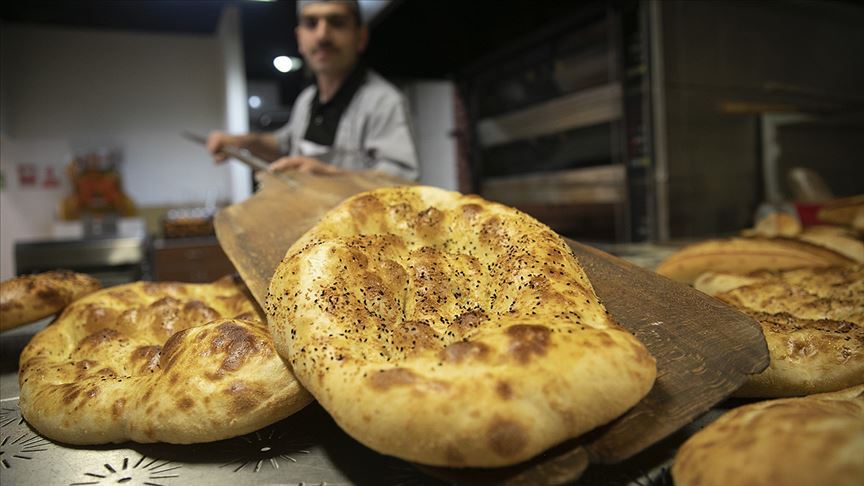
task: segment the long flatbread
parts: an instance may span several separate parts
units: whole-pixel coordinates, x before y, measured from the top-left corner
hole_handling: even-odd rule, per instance
[[[290,248],[271,281],[266,310],[277,350],[290,359],[295,374],[343,429],[358,440],[379,452],[426,464],[445,466],[502,466],[523,461],[560,442],[579,435],[624,413],[650,390],[656,374],[655,361],[639,341],[615,323],[598,300],[585,273],[563,240],[547,227],[519,211],[475,197],[428,187],[381,189],[354,196],[333,210]]]

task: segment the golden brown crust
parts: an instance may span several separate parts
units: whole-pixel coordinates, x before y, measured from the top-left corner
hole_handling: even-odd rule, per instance
[[[720,240],[711,240],[687,246],[670,256],[658,266],[657,273],[681,282],[690,283],[694,282],[698,276],[706,272],[718,272],[743,274],[757,270],[783,270],[792,268],[854,265],[855,261],[828,248],[791,238],[731,238]]]
[[[853,226],[855,219],[864,213],[864,195],[859,195],[832,201],[821,208],[818,214],[819,219],[827,223],[831,223],[849,226]]]
[[[715,296],[728,291],[758,282],[759,278],[758,276],[762,271],[753,272],[743,275],[719,272],[712,272],[708,271],[698,276],[693,283],[693,288],[709,295]]]
[[[743,486],[828,484],[840,486],[860,485],[864,474],[864,386],[858,386],[838,392],[797,398],[768,401],[740,407],[729,412],[685,442],[677,453],[672,470],[673,479],[677,486],[706,486],[734,484]]]
[[[780,212],[775,212],[768,215],[757,222],[753,228],[742,231],[742,236],[779,237],[793,237],[799,234],[802,229],[800,222],[796,217],[786,213]]]
[[[48,438],[72,444],[97,444],[122,441],[188,443],[214,441],[250,432],[286,417],[312,401],[276,352],[259,310],[240,284],[228,278],[211,284],[154,283],[140,282],[105,289],[76,301],[51,325],[36,335],[21,354],[19,375],[21,412],[30,424]]]
[[[798,239],[833,250],[841,254],[858,263],[864,263],[864,242],[850,234],[838,231],[832,231],[820,228],[809,229],[797,236]]]
[[[754,228],[743,230],[740,236],[751,237],[773,238],[778,237],[791,238],[833,250],[858,263],[864,263],[864,243],[854,229],[833,225],[816,225],[802,228],[796,217],[780,212],[771,214],[756,223]],[[860,207],[859,211],[864,217],[864,207]],[[848,227],[851,220],[846,222]]]
[[[765,335],[770,357],[769,367],[761,373],[751,376],[734,395],[745,397],[775,397],[798,396],[839,390],[864,383],[864,328],[851,322],[826,319],[804,319],[785,313],[770,314],[750,311],[750,315],[759,322]]]
[[[722,274],[705,275],[696,280],[702,290],[727,290],[716,295],[720,299],[740,309],[754,317],[762,327],[769,349],[770,365],[764,372],[752,376],[735,394],[739,396],[758,397],[773,397],[794,396],[833,391],[864,383],[864,265],[854,265],[845,267],[807,268],[777,272],[761,271],[741,276]],[[735,283],[744,284],[728,290]]]
[[[97,290],[101,287],[99,281],[89,275],[63,270],[57,270],[38,274],[19,276],[0,283],[0,332],[36,321],[45,317],[55,314],[75,300]]]
[[[809,319],[829,319],[852,322],[864,326],[864,264],[845,267],[799,269],[781,272],[765,272],[750,275],[758,281],[716,295],[720,299],[737,307],[767,313],[779,313],[784,312],[800,318]]]
[[[622,414],[648,392],[656,375],[655,362],[643,345],[609,318],[586,276],[566,244],[546,226],[515,210],[474,197],[427,187],[376,190],[348,199],[293,245],[273,277],[267,301],[268,318],[279,353],[289,357],[299,379],[347,432],[376,451],[427,464],[454,466],[498,466],[520,462],[568,438],[577,436]]]

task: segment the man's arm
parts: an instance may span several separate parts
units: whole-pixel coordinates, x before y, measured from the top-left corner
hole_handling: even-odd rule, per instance
[[[290,170],[305,173],[309,173],[321,175],[335,175],[347,172],[342,169],[313,158],[302,156],[287,156],[278,159],[270,165],[269,169],[273,172],[278,172]]]
[[[220,152],[224,146],[232,146],[246,149],[260,157],[270,161],[277,159],[280,155],[280,145],[276,137],[273,133],[251,133],[239,135],[232,135],[219,131],[214,131],[209,134],[207,142],[207,149],[212,155],[215,161],[220,162],[225,160],[227,156]]]

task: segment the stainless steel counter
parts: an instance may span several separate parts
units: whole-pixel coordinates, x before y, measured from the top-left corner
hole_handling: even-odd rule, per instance
[[[15,245],[16,274],[33,273],[58,269],[66,269],[89,274],[100,280],[105,287],[147,278],[147,240],[143,237],[103,237],[101,238],[66,239],[37,241],[18,241]]]

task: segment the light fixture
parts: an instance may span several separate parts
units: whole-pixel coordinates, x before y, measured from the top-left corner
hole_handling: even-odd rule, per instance
[[[248,102],[249,106],[254,109],[260,108],[261,104],[261,98],[257,96],[254,95],[249,97]]]
[[[279,56],[273,59],[273,63],[274,67],[279,71],[283,73],[287,73],[293,71],[299,70],[302,66],[302,62],[299,58],[286,56]]]

